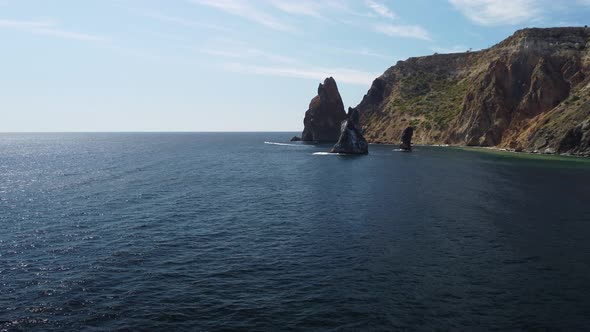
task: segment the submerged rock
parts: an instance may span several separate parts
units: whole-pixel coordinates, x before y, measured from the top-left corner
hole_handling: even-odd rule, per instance
[[[406,151],[411,151],[412,149],[411,142],[413,135],[413,131],[414,131],[413,127],[408,127],[403,131],[401,139],[400,149]]]
[[[332,153],[355,154],[368,154],[368,144],[362,134],[362,131],[360,125],[360,119],[359,112],[355,109],[349,108],[347,119],[342,122],[341,127],[341,133],[339,139],[330,152]]]
[[[340,134],[340,125],[342,121],[346,119],[346,114],[341,96],[339,92],[334,78],[330,77],[324,80],[324,82],[319,84],[318,91],[318,95],[311,100],[309,107],[305,114],[304,123],[304,128],[301,139],[303,141],[330,142],[336,142]]]

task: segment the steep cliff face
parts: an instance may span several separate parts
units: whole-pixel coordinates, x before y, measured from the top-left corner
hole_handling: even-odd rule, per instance
[[[534,152],[563,153],[590,155],[590,29],[585,28],[522,29],[492,48],[482,51],[412,58],[399,62],[374,81],[371,88],[356,108],[362,115],[365,136],[370,142],[383,143],[397,143],[402,132],[408,126],[415,127],[414,142],[420,144],[450,144],[480,146],[493,146]]]
[[[341,122],[347,118],[342,99],[337,87],[336,81],[331,77],[324,79],[324,82],[319,84],[318,89],[318,95],[311,100],[309,107],[305,114],[304,123],[304,128],[301,139],[304,141],[337,142],[340,136]]]

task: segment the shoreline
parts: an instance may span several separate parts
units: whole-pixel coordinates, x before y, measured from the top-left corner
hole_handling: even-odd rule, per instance
[[[451,147],[456,148],[464,150],[469,150],[473,151],[486,152],[511,155],[521,157],[529,157],[541,159],[542,158],[548,158],[546,159],[556,158],[572,160],[576,160],[586,162],[590,162],[590,156],[572,154],[550,153],[535,152],[525,151],[515,151],[514,149],[510,149],[494,147],[465,146],[448,146]]]
[[[505,148],[495,147],[471,146],[462,145],[446,144],[413,144],[413,146],[436,147],[443,147],[456,148],[460,149],[469,150],[495,152],[503,152],[518,155],[540,156],[551,157],[566,157],[586,159],[586,160],[590,161],[590,155],[577,154],[561,153],[554,152],[550,153],[546,153],[539,151],[535,152],[529,151],[516,151],[516,149]],[[393,146],[397,146],[400,144],[386,143],[369,143],[369,145],[378,145]]]

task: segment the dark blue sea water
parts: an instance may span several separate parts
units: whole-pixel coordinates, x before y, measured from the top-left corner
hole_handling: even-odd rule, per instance
[[[371,146],[369,156],[351,157],[313,154],[329,150],[329,146],[264,144],[268,142],[286,143],[293,133],[164,133],[128,134],[0,134],[0,330],[261,330],[464,330],[515,329],[582,330],[590,327],[590,163],[580,159],[539,158],[447,148],[417,147],[414,153],[399,153],[391,146]]]

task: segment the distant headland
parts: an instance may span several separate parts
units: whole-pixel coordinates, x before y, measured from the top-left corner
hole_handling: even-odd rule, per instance
[[[491,147],[537,153],[590,156],[590,28],[584,27],[572,28],[536,28],[520,30],[493,47],[480,51],[449,54],[437,54],[400,61],[374,80],[371,87],[362,100],[349,114],[358,114],[362,136],[370,143],[399,144],[404,131],[410,126],[414,130],[414,143]],[[329,77],[318,87],[318,95],[311,102],[304,121],[303,141],[337,142],[340,137],[341,125],[348,118],[334,79]]]

